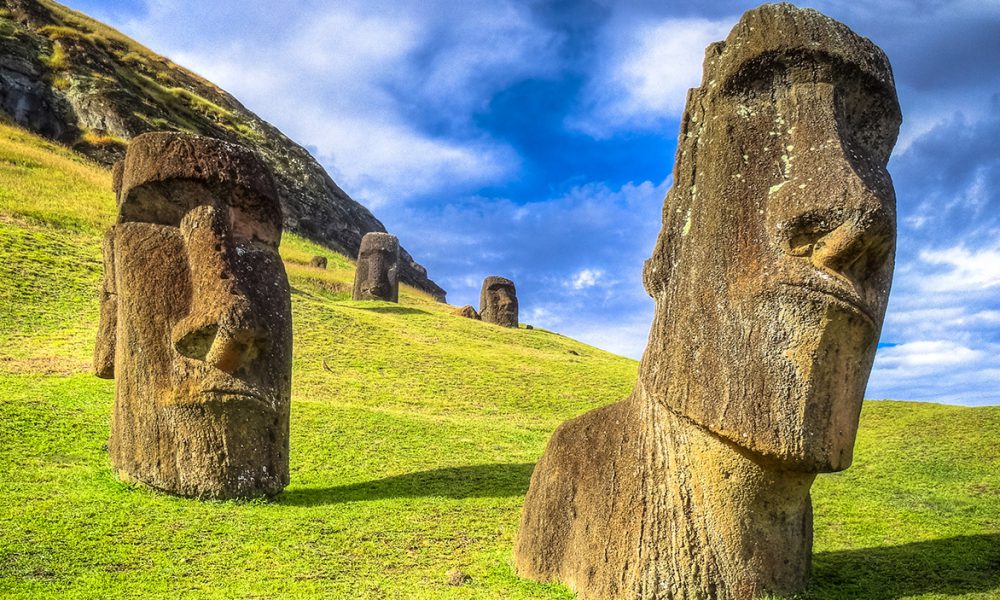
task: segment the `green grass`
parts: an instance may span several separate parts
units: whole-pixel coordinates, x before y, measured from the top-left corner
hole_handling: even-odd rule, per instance
[[[637,364],[543,330],[508,330],[460,318],[419,291],[403,287],[400,304],[351,302],[352,261],[294,235],[285,235],[281,246],[292,285],[295,333],[290,486],[274,501],[204,502],[171,497],[118,482],[111,473],[105,449],[114,383],[94,378],[88,372],[96,325],[101,233],[114,217],[109,175],[64,149],[15,129],[0,125],[0,410],[0,596],[7,598],[101,598],[197,596],[215,598],[571,598],[565,587],[521,581],[511,570],[511,545],[531,468],[558,422],[628,394]],[[968,408],[898,402],[869,402],[865,406],[854,466],[844,473],[819,477],[813,490],[816,518],[814,579],[805,599],[1000,598],[1000,407]],[[470,574],[471,581],[457,588],[447,584],[452,568]],[[315,253],[331,258],[327,271],[306,266]]]

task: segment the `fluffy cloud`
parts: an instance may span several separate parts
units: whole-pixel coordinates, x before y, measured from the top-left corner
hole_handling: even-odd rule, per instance
[[[604,271],[597,269],[583,269],[577,273],[568,281],[563,285],[574,290],[584,290],[596,286],[604,275]]]
[[[984,290],[1000,286],[1000,248],[972,250],[959,246],[950,248],[921,250],[919,254],[920,260],[927,264],[945,267],[942,271],[921,279],[920,286],[924,291],[943,293]]]
[[[374,209],[453,189],[473,189],[518,176],[520,158],[501,140],[491,139],[475,127],[471,116],[512,81],[553,71],[557,34],[539,28],[525,9],[512,2],[497,2],[478,7],[440,2],[400,2],[386,7],[363,2],[320,3],[300,0],[261,10],[257,5],[186,1],[152,2],[146,15],[127,22],[123,28],[154,48],[222,86],[298,142],[309,147],[348,193]]]
[[[612,22],[605,31],[601,42],[603,47],[599,55],[606,57],[598,63],[583,93],[581,113],[571,116],[567,121],[570,126],[596,137],[605,138],[619,131],[640,128],[657,128],[669,120],[676,120],[683,110],[688,89],[700,85],[704,49],[709,43],[725,39],[734,19],[672,18],[650,22],[636,21],[629,17]]]

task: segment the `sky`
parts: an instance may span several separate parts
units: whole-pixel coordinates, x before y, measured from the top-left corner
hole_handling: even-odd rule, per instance
[[[751,3],[739,1],[652,0],[521,0],[373,0],[235,2],[217,0],[64,0],[216,83],[312,152],[344,190],[370,209],[448,292],[449,304],[477,304],[482,278],[495,273],[515,280],[523,322],[565,334],[613,352],[639,358],[646,342],[654,305],[641,286],[641,266],[652,250],[670,177],[686,89],[699,85],[704,46],[724,37]],[[804,2],[868,37],[886,51],[894,70],[904,121],[889,168],[895,183],[898,206],[898,244],[893,288],[867,397],[977,405],[1000,404],[1000,0],[875,0],[868,2]]]

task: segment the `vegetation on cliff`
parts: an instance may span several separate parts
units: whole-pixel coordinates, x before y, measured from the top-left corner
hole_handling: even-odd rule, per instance
[[[127,140],[147,131],[185,131],[237,142],[254,148],[272,168],[282,200],[287,228],[350,257],[356,256],[362,235],[370,231],[385,231],[385,227],[368,209],[351,199],[306,150],[264,121],[221,88],[106,25],[50,0],[0,0],[0,111],[12,121],[72,148],[108,166],[123,155]],[[403,250],[400,278],[443,301],[446,292],[429,279],[425,269]]]

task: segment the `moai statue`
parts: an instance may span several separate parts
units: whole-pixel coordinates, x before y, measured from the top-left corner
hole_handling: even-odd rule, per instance
[[[328,262],[327,257],[323,256],[314,256],[310,261],[309,266],[314,267],[322,269],[326,269]]]
[[[889,62],[877,46],[817,12],[777,3],[747,12],[725,40],[707,48],[702,86],[689,92],[677,153],[673,186],[664,202],[662,231],[644,270],[644,284],[657,306],[636,386],[629,398],[562,424],[553,435],[531,479],[513,552],[517,571],[526,578],[564,581],[584,599],[755,599],[767,594],[790,595],[805,588],[812,544],[810,486],[818,473],[842,470],[850,466],[862,400],[880,332],[891,281],[895,241],[895,197],[886,167],[901,119]]]
[[[496,324],[501,326],[514,328],[518,328],[518,303],[514,284],[511,280],[497,276],[487,276],[483,283],[480,299],[480,316],[482,321]]]
[[[377,232],[369,232],[362,237],[357,263],[352,296],[354,300],[380,300],[398,303],[398,279],[399,243],[396,237],[387,233]]]
[[[122,479],[184,496],[210,498],[266,496],[280,492],[289,479],[289,413],[292,337],[289,284],[278,252],[283,218],[271,174],[258,157],[244,147],[210,138],[180,133],[150,133],[133,138],[117,178],[118,219],[104,238],[104,278],[101,295],[101,323],[94,355],[97,376],[117,380],[109,446],[112,465]]]

